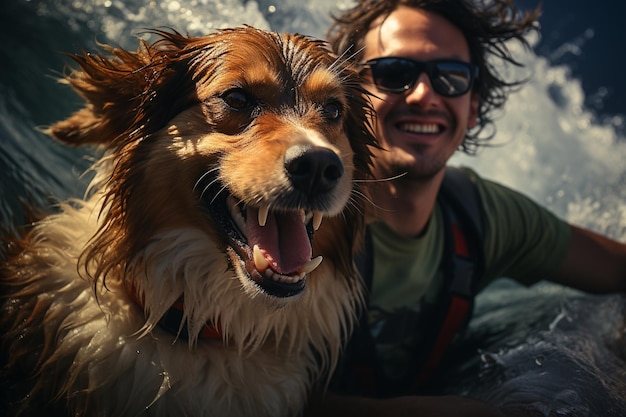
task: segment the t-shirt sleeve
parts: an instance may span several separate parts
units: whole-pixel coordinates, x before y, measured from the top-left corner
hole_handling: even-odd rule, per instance
[[[480,178],[474,174],[473,178],[476,183],[483,202],[486,220],[485,243],[485,274],[480,283],[481,288],[499,277],[509,277],[527,285],[533,284],[550,276],[562,262],[567,251],[571,234],[570,225],[557,217],[552,213],[529,198],[503,185]]]

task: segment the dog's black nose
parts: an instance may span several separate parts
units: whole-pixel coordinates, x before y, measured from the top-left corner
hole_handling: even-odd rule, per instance
[[[295,146],[287,150],[285,157],[285,168],[293,186],[300,191],[308,195],[313,195],[330,191],[337,183],[343,174],[344,169],[341,161],[335,152],[327,148],[322,147],[300,146]]]

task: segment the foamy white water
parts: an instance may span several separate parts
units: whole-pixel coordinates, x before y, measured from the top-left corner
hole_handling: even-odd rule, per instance
[[[511,45],[517,56],[523,57],[524,69],[506,67],[501,70],[511,72],[513,79],[530,79],[519,91],[512,93],[506,106],[496,123],[497,133],[493,140],[494,147],[482,149],[476,158],[457,154],[452,162],[472,166],[483,175],[522,191],[570,222],[596,230],[626,242],[626,140],[619,132],[624,123],[624,116],[616,116],[610,120],[602,122],[584,106],[585,95],[579,80],[571,78],[569,69],[564,66],[551,67],[546,58],[540,57],[515,45]]]

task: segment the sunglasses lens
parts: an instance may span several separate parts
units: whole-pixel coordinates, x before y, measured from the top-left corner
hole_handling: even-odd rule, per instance
[[[471,85],[471,68],[468,64],[460,62],[438,62],[433,65],[429,75],[433,87],[438,94],[449,97],[458,96],[466,93],[469,89]]]
[[[373,79],[376,86],[384,90],[392,92],[403,92],[410,88],[416,80],[416,75],[418,71],[416,63],[404,59],[386,58],[374,62],[371,66]]]
[[[376,86],[382,90],[394,93],[401,93],[413,87],[422,71],[427,71],[432,86],[437,93],[446,97],[453,97],[465,94],[471,86],[472,80],[472,68],[470,64],[459,61],[434,61],[422,62],[401,58],[380,58],[369,62],[372,72],[373,80]]]

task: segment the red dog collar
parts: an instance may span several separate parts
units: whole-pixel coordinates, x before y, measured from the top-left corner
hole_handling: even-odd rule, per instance
[[[188,340],[189,335],[186,321],[183,324],[184,306],[183,296],[181,296],[166,312],[160,320],[159,325],[165,330],[177,336]],[[215,325],[205,323],[199,335],[199,339],[222,339],[222,333],[219,324]],[[133,284],[128,284],[128,292],[132,300],[138,305],[143,308],[144,304],[135,288]]]

